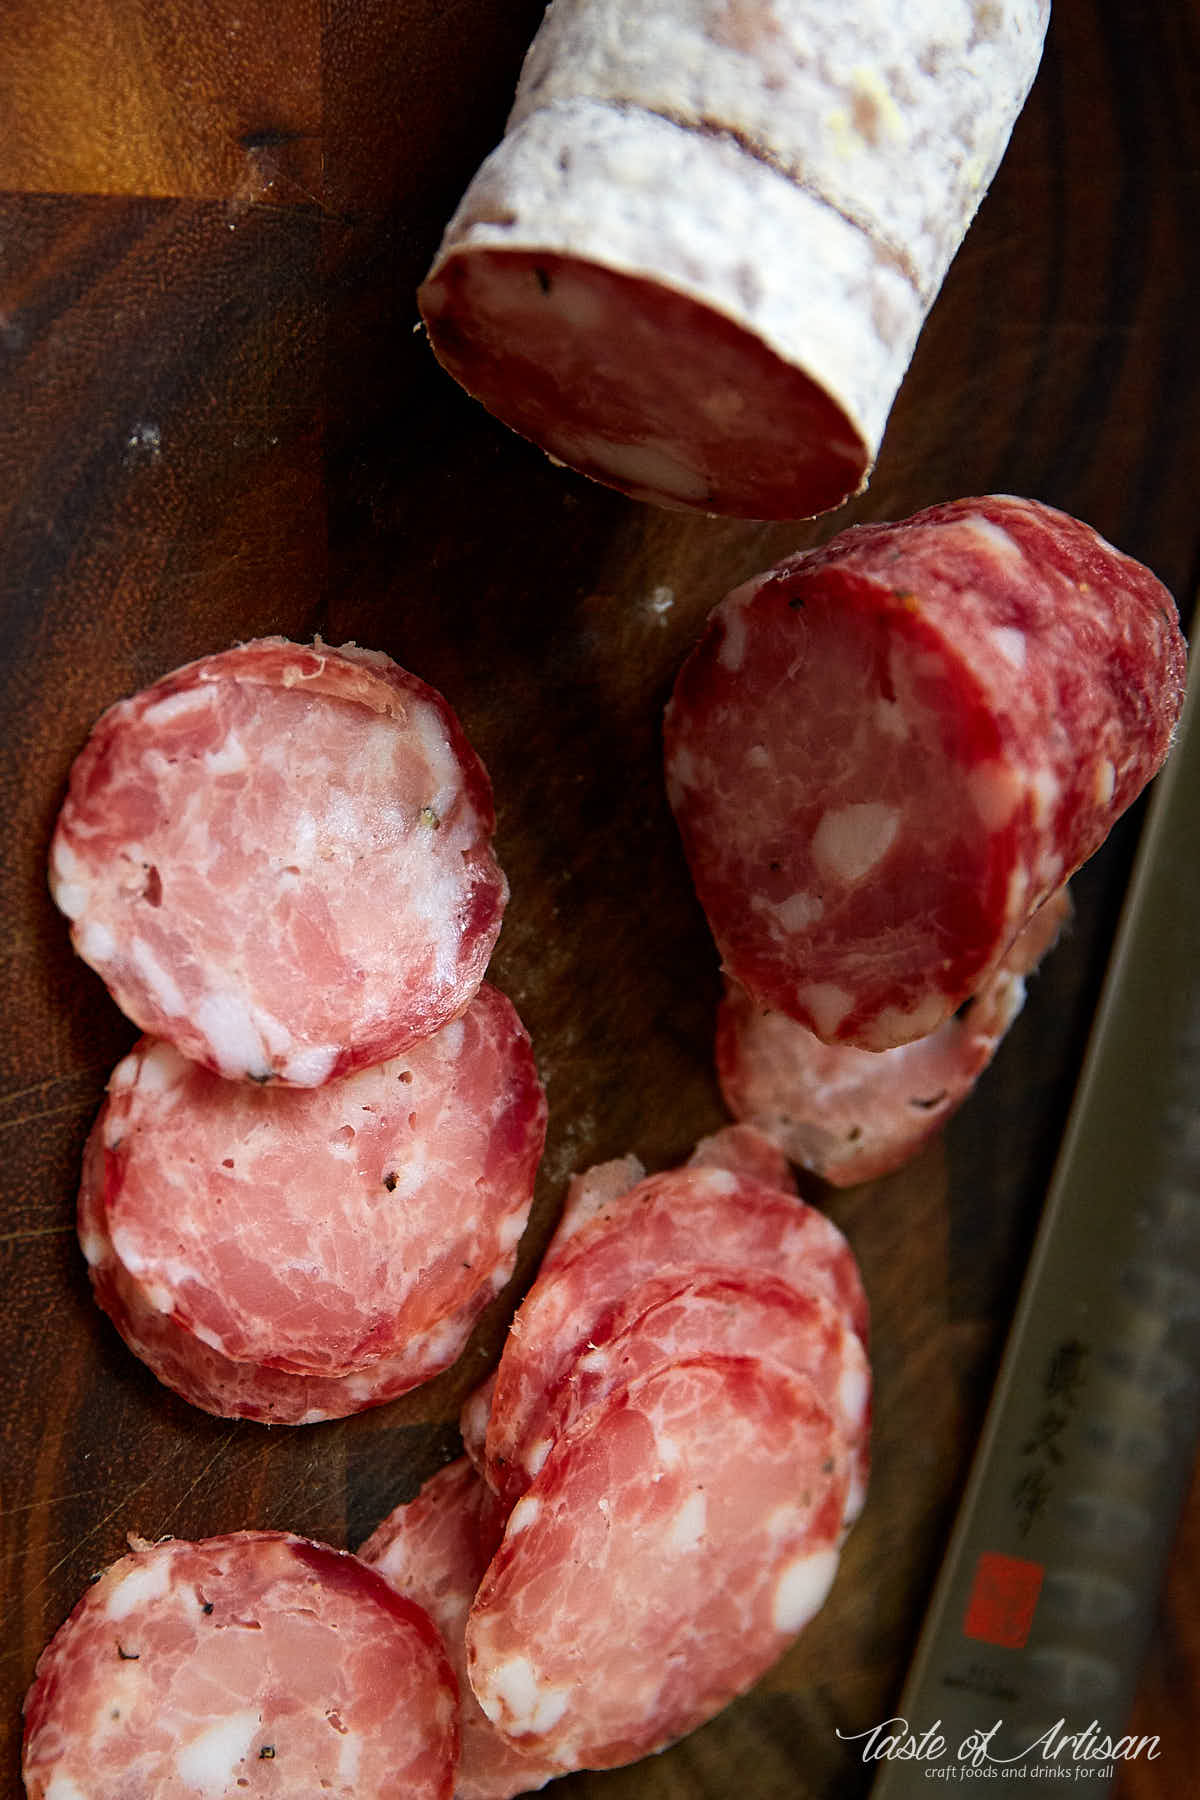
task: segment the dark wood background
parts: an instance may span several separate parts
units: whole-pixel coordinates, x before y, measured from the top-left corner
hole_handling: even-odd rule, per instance
[[[633,1148],[652,1169],[676,1160],[723,1117],[710,1063],[717,969],[662,798],[657,731],[673,673],[708,609],[734,582],[855,518],[898,517],[943,496],[1001,490],[1033,495],[1077,513],[1159,573],[1189,613],[1199,571],[1200,15],[1188,0],[1058,0],[1042,71],[1004,163],[925,331],[866,497],[816,526],[768,526],[657,514],[553,468],[452,387],[415,333],[414,291],[462,186],[499,133],[539,0],[56,0],[7,0],[0,24],[0,585],[3,601],[6,1025],[0,1045],[4,1184],[0,1495],[4,1780],[18,1792],[19,1705],[41,1646],[128,1532],[199,1536],[250,1525],[287,1527],[352,1547],[456,1447],[456,1406],[491,1361],[576,1166]],[[513,899],[492,970],[530,1025],[550,1097],[551,1137],[518,1276],[454,1371],[410,1397],[354,1420],[290,1432],[208,1419],[158,1387],[93,1307],[71,1222],[80,1149],[108,1073],[135,1035],[72,952],[45,890],[45,852],[71,760],[103,706],[190,657],[263,632],[381,647],[447,693],[492,772]],[[876,1480],[829,1606],[761,1687],[689,1741],[633,1771],[568,1778],[560,1791],[583,1800],[799,1800],[863,1794],[868,1774],[834,1730],[862,1730],[891,1710],[974,1441],[1073,1089],[1141,819],[1136,811],[1077,881],[1077,919],[972,1103],[909,1170],[824,1202],[858,1247],[875,1307]],[[1137,1730],[1161,1734],[1164,1755],[1124,1776],[1127,1800],[1165,1800],[1190,1791],[1200,1760],[1200,1495],[1187,1508],[1138,1705]]]

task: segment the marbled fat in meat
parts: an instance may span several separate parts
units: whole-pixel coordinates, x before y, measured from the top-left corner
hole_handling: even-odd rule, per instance
[[[443,696],[378,652],[272,640],[258,640],[187,665],[104,713],[73,767],[49,858],[52,893],[71,923],[74,944],[136,1024],[226,1077],[312,1086],[399,1053],[464,1010],[484,976],[509,891],[490,847],[495,821],[488,775]]]

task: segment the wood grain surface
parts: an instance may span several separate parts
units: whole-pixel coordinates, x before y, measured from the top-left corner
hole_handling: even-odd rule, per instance
[[[679,1159],[723,1118],[710,1053],[719,975],[662,794],[658,727],[673,674],[709,608],[734,582],[855,519],[897,517],[955,493],[1017,491],[1066,507],[1155,569],[1189,611],[1200,565],[1195,443],[1200,413],[1195,297],[1200,290],[1200,15],[1182,0],[1057,0],[1044,64],[1005,161],[923,335],[866,496],[816,525],[768,526],[655,513],[553,467],[452,387],[415,331],[414,291],[461,189],[500,131],[539,0],[307,0],[285,7],[262,0],[9,0],[0,22],[0,579],[3,601],[6,1026],[0,1052],[4,1165],[0,1538],[3,1782],[19,1794],[19,1707],[41,1647],[127,1534],[201,1536],[249,1525],[286,1527],[353,1547],[457,1447],[457,1405],[491,1363],[577,1166],[632,1149],[653,1169]],[[360,1418],[292,1431],[210,1419],[157,1386],[93,1306],[72,1222],[80,1150],[110,1069],[136,1035],[71,949],[45,889],[45,852],[71,761],[103,706],[189,658],[264,632],[383,648],[447,694],[491,770],[513,898],[491,972],[530,1026],[551,1103],[551,1135],[517,1275],[457,1367],[424,1389]],[[563,1780],[563,1800],[856,1800],[871,1775],[836,1732],[862,1730],[892,1709],[977,1433],[1080,1063],[1141,819],[1137,808],[1076,882],[1077,917],[976,1096],[943,1137],[902,1173],[838,1196],[809,1187],[857,1245],[874,1307],[877,1443],[872,1493],[825,1611],[759,1688],[689,1740],[638,1768]],[[1135,1718],[1163,1752],[1122,1775],[1126,1800],[1176,1800],[1200,1771],[1200,1492],[1189,1501]]]

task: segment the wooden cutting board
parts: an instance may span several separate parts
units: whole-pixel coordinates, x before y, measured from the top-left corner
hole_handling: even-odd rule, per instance
[[[9,974],[3,1057],[4,1206],[0,1490],[4,1779],[19,1792],[19,1707],[40,1648],[127,1534],[200,1536],[246,1526],[286,1527],[351,1547],[454,1452],[458,1403],[488,1368],[555,1220],[570,1170],[632,1148],[651,1169],[673,1163],[723,1118],[710,1055],[719,974],[662,795],[658,726],[671,679],[710,606],[735,582],[856,519],[897,517],[955,493],[1029,493],[1084,517],[1188,599],[1200,566],[1196,486],[1200,20],[1195,5],[1058,0],[1042,70],[1007,157],[927,326],[867,495],[816,526],[770,526],[659,514],[557,469],[479,410],[440,373],[416,327],[414,291],[464,183],[498,136],[539,3],[301,0],[7,0],[0,30],[0,576],[4,599],[3,883]],[[492,773],[512,901],[492,969],[531,1029],[550,1100],[551,1134],[518,1274],[454,1371],[397,1403],[352,1420],[293,1431],[208,1419],[155,1384],[92,1305],[72,1226],[79,1153],[111,1067],[136,1036],[69,945],[44,887],[45,852],[70,763],[102,707],[192,656],[271,631],[382,648],[447,694]],[[941,1139],[904,1172],[840,1196],[809,1186],[857,1245],[873,1302],[877,1435],[872,1493],[826,1610],[759,1688],[690,1740],[638,1768],[562,1781],[563,1800],[828,1800],[865,1794],[871,1773],[837,1733],[861,1731],[891,1711],[968,1461],[1071,1097],[1140,822],[1139,808],[1075,882],[1077,917],[976,1096]],[[1200,1764],[1200,1502],[1189,1509],[1139,1707],[1138,1730],[1161,1734],[1164,1754],[1122,1777],[1129,1800],[1175,1800]]]

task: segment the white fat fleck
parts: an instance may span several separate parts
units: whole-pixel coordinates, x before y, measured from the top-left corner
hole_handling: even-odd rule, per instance
[[[1027,641],[1025,633],[1020,628],[999,626],[993,629],[991,634],[994,645],[1010,664],[1016,668],[1023,669],[1026,663]]]
[[[708,492],[708,482],[700,472],[684,463],[675,446],[650,440],[635,444],[580,433],[563,440],[558,446],[569,461],[592,463],[622,485],[658,493],[687,503],[703,500]]]
[[[205,753],[204,762],[207,771],[216,776],[239,773],[247,767],[248,761],[244,746],[234,732],[230,732],[219,748]]]
[[[738,1185],[737,1177],[730,1171],[714,1167],[703,1170],[704,1186],[707,1192],[721,1196],[733,1193]]]
[[[497,1248],[502,1256],[511,1249],[520,1241],[527,1218],[526,1210],[522,1207],[513,1210],[500,1221],[495,1233]]]
[[[837,1389],[837,1402],[842,1418],[848,1422],[857,1425],[863,1421],[869,1399],[870,1383],[866,1368],[862,1364],[854,1363],[842,1372]]]
[[[1010,921],[1019,917],[1024,913],[1026,898],[1028,891],[1028,877],[1024,867],[1019,865],[1013,869],[1010,875],[1006,897],[1005,918]]]
[[[790,1633],[799,1631],[821,1607],[831,1587],[838,1565],[838,1552],[834,1548],[798,1558],[784,1569],[776,1586],[772,1610],[772,1622],[778,1631]]]
[[[801,932],[821,918],[824,911],[824,905],[819,896],[809,893],[796,892],[791,895],[774,909],[780,922],[788,932]]]
[[[260,1714],[248,1709],[219,1720],[181,1747],[176,1756],[176,1770],[183,1781],[204,1793],[220,1794],[228,1788],[237,1765],[244,1760],[261,1723]]]
[[[224,1346],[220,1335],[199,1321],[189,1327],[190,1332],[211,1348],[220,1352],[224,1352]],[[164,1311],[171,1310],[167,1307],[161,1307],[157,1310]]]
[[[569,1689],[564,1686],[540,1686],[535,1668],[528,1657],[517,1655],[501,1661],[492,1669],[490,1683],[477,1696],[485,1713],[493,1723],[502,1723],[509,1735],[520,1736],[548,1731],[566,1712],[570,1697]]]
[[[340,1740],[337,1775],[340,1781],[344,1783],[351,1791],[355,1790],[361,1761],[362,1741],[360,1734],[356,1732],[347,1732]]]
[[[879,696],[875,701],[874,716],[877,729],[885,735],[902,742],[911,735],[911,726],[901,703]]]
[[[107,1596],[106,1615],[111,1621],[118,1622],[168,1591],[171,1581],[171,1557],[159,1555],[156,1559],[139,1563],[120,1580]]]
[[[968,775],[967,786],[972,804],[981,821],[989,831],[1000,831],[1012,817],[1022,793],[1021,784],[1010,767],[995,759],[976,765]]]
[[[942,1022],[948,1010],[943,996],[935,993],[927,996],[910,1009],[892,1007],[883,1009],[878,1018],[876,1030],[878,1036],[898,1043],[910,1041],[926,1035]]]
[[[222,1075],[232,1078],[265,1073],[269,1066],[261,1035],[244,999],[234,993],[217,991],[205,995],[194,1007],[194,1023],[209,1044]]]
[[[739,607],[728,607],[722,615],[723,634],[717,660],[726,670],[735,671],[740,668],[744,660],[746,645],[746,634],[745,615]]]
[[[856,883],[873,870],[890,848],[899,830],[900,816],[898,809],[879,801],[866,801],[827,811],[819,822],[812,841],[813,858],[826,878],[849,884]]]
[[[1108,758],[1103,758],[1098,763],[1095,771],[1094,794],[1097,805],[1106,806],[1111,802],[1115,789],[1115,769],[1113,764]]]
[[[1007,531],[980,515],[973,515],[964,521],[964,529],[995,552],[1008,558],[1023,561],[1023,553],[1020,547]]]
[[[115,941],[110,931],[99,920],[89,920],[83,926],[78,939],[78,950],[83,959],[90,964],[105,963],[113,957],[116,948]]]
[[[134,1079],[141,1092],[148,1094],[161,1094],[168,1091],[182,1080],[193,1066],[179,1051],[163,1040],[158,1040],[140,1057],[132,1056],[125,1059],[118,1069],[118,1075],[128,1067],[129,1078],[122,1080],[121,1086],[129,1086]]]
[[[763,744],[755,744],[748,749],[744,759],[747,767],[754,769],[762,769],[770,767],[771,763],[770,753]]]
[[[80,1246],[88,1265],[93,1267],[99,1265],[105,1258],[107,1250],[107,1240],[103,1234],[87,1232],[80,1232]]]
[[[536,1496],[526,1493],[515,1505],[509,1517],[507,1528],[508,1535],[513,1536],[519,1534],[535,1522],[542,1509],[540,1500]],[[550,1447],[547,1442],[546,1451]],[[545,1453],[543,1450],[542,1461]]]
[[[67,1774],[55,1773],[45,1791],[43,1800],[87,1800],[86,1794]]]
[[[798,999],[811,1015],[817,1035],[827,1039],[833,1035],[851,1008],[853,1002],[851,994],[832,983],[812,983],[798,991]]]
[[[448,1057],[456,1060],[461,1054],[463,1045],[465,1029],[462,1017],[453,1020],[441,1028],[438,1037],[439,1046],[444,1046]]]
[[[326,1081],[337,1059],[339,1049],[334,1045],[314,1045],[291,1053],[282,1062],[280,1071],[290,1083],[300,1087],[319,1087]]]
[[[218,697],[215,688],[210,685],[201,684],[174,693],[148,707],[142,717],[146,725],[156,728],[192,712],[205,712],[216,703]]]
[[[1031,778],[1029,785],[1032,801],[1032,815],[1035,826],[1040,829],[1049,823],[1055,806],[1061,794],[1061,785],[1051,769],[1044,767]]]
[[[1058,853],[1047,851],[1039,857],[1036,870],[1040,894],[1043,899],[1054,889],[1060,885],[1064,871],[1063,857]]]
[[[655,1434],[655,1441],[659,1463],[662,1469],[670,1469],[678,1466],[682,1458],[682,1452],[678,1442],[668,1434],[660,1431]]]
[[[552,1441],[546,1437],[542,1437],[534,1442],[529,1448],[524,1457],[525,1468],[531,1477],[535,1477],[541,1470],[552,1446]]]
[[[690,1495],[671,1522],[667,1537],[667,1548],[679,1553],[685,1553],[696,1549],[705,1536],[707,1520],[707,1500],[704,1492],[698,1489]]]
[[[184,1012],[184,1000],[181,991],[173,978],[160,962],[143,938],[134,938],[130,948],[130,960],[140,975],[151,996],[164,1013],[172,1017],[179,1017]]]
[[[52,873],[64,881],[72,881],[85,880],[88,872],[84,864],[64,837],[60,835],[55,840],[52,851],[51,862]]]
[[[52,891],[55,902],[61,912],[69,919],[73,921],[79,918],[87,908],[91,897],[91,891],[84,883],[64,882],[52,879]]]

